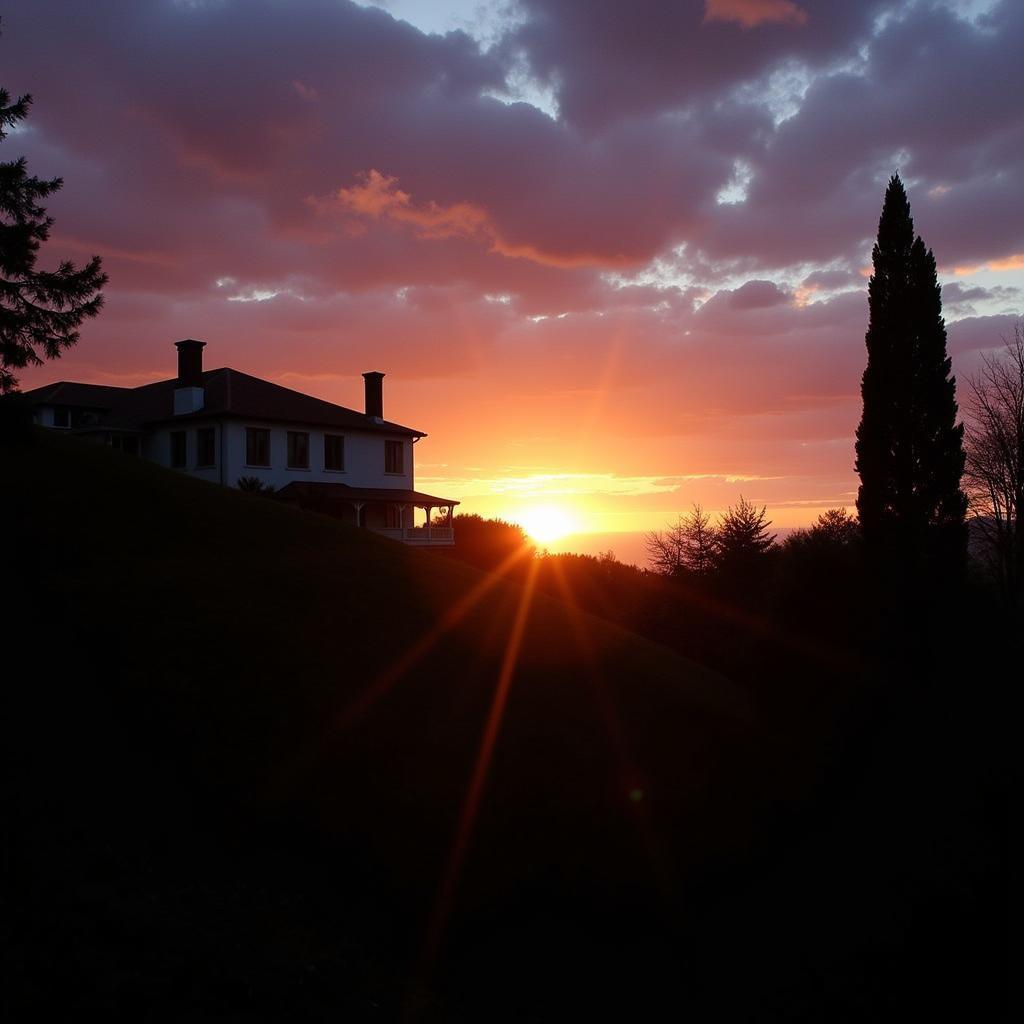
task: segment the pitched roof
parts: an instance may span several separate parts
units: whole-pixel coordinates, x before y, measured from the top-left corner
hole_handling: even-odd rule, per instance
[[[27,392],[26,396],[36,404],[80,405],[109,411],[102,421],[102,426],[128,429],[171,422],[179,422],[223,416],[414,436],[426,436],[424,432],[388,421],[377,421],[364,414],[293,390],[230,368],[222,368],[203,372],[204,406],[199,412],[174,416],[173,411],[173,396],[179,382],[174,378],[134,388],[122,388],[64,382]]]
[[[24,398],[31,399],[33,404],[46,405],[71,406],[101,410],[110,409],[134,389],[121,387],[61,381],[34,389],[24,393]]]
[[[460,504],[457,500],[429,495],[412,489],[355,487],[343,483],[308,481],[293,481],[275,493],[277,498],[302,502],[322,500],[367,501],[383,501],[414,505],[451,506]]]

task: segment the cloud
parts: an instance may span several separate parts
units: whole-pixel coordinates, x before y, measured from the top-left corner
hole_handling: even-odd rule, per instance
[[[300,98],[307,102],[316,102],[320,97],[316,89],[297,79],[294,79],[291,84],[293,89]]]
[[[759,309],[773,306],[789,301],[789,294],[772,281],[754,280],[746,283],[734,291],[728,292],[728,301],[731,308],[740,310]]]
[[[344,404],[359,404],[357,372],[373,363],[388,370],[389,406],[431,432],[431,451],[453,465],[479,465],[488,479],[529,451],[534,472],[610,473],[618,480],[692,478],[684,490],[722,472],[785,478],[761,485],[781,502],[849,490],[867,309],[864,277],[887,176],[898,167],[908,183],[916,225],[942,267],[972,268],[979,276],[943,290],[958,375],[1009,321],[977,314],[1020,312],[1024,221],[1017,215],[1024,176],[1023,66],[1024,5],[1002,0],[966,21],[954,6],[918,0],[761,2],[520,0],[514,18],[496,20],[486,42],[459,30],[429,35],[383,11],[336,0],[225,0],[202,4],[109,0],[83,5],[41,0],[6,13],[1,44],[6,88],[36,95],[28,130],[5,140],[3,160],[25,153],[33,174],[64,176],[66,185],[46,203],[57,224],[40,262],[102,254],[111,277],[107,308],[60,365],[26,373],[25,384],[61,377],[145,380],[172,373],[174,338],[202,336],[211,360],[301,385]],[[521,99],[541,92],[553,97],[552,115]]]
[[[1024,269],[1024,253],[1016,253],[1000,259],[996,259],[977,264],[955,266],[953,272],[958,276],[970,276],[984,270],[999,271],[1019,270]]]
[[[735,88],[795,60],[814,69],[855,56],[858,47],[869,39],[876,14],[887,2],[837,3],[832,0],[804,0],[799,5],[781,0],[737,0],[709,6],[702,0],[636,0],[625,7],[620,0],[590,0],[585,4],[559,0],[519,0],[524,20],[505,40],[504,53],[523,56],[536,80],[553,85],[560,115],[586,132],[593,132],[621,118],[668,109],[683,109],[706,100],[720,100]],[[736,22],[765,24],[759,31],[736,31]],[[794,31],[794,21],[803,14],[812,30]],[[730,14],[729,22],[705,19],[719,11]],[[779,25],[780,14],[790,23]],[[785,31],[771,31],[772,23]]]
[[[432,241],[456,238],[486,240],[490,252],[510,257],[527,259],[543,265],[565,268],[615,265],[618,261],[616,256],[591,254],[584,251],[561,254],[547,251],[541,246],[528,243],[511,243],[503,237],[487,212],[476,204],[463,201],[444,206],[432,201],[416,204],[409,193],[399,189],[396,178],[372,170],[358,176],[359,183],[349,188],[342,188],[326,200],[313,198],[310,203],[321,213],[341,212],[378,221],[382,220],[411,227],[417,238]],[[352,233],[360,234],[359,223],[349,221]]]
[[[387,176],[374,169],[359,175],[359,183],[349,188],[342,188],[331,198],[339,210],[374,219],[386,219],[413,227],[418,238],[441,239],[456,237],[472,237],[482,233],[494,235],[485,211],[471,203],[463,202],[444,207],[432,201],[418,205],[414,203],[410,194],[399,189],[396,178]],[[314,201],[319,209],[330,209],[330,202]]]
[[[716,21],[732,21],[747,29],[764,24],[776,23],[803,26],[808,22],[808,13],[790,0],[706,0],[704,19],[705,23]]]

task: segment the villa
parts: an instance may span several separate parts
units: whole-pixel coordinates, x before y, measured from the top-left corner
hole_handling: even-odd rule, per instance
[[[414,490],[415,446],[426,433],[383,419],[383,372],[364,372],[365,410],[358,412],[229,368],[203,370],[204,342],[190,339],[177,342],[178,372],[175,378],[131,388],[62,381],[26,392],[36,424],[88,436],[117,450],[211,482],[231,487],[260,485],[273,488],[276,498],[326,513],[411,545],[451,545],[454,541],[451,519],[456,501]],[[415,524],[416,509],[424,510],[423,523]],[[436,510],[441,510],[440,524],[431,521]]]

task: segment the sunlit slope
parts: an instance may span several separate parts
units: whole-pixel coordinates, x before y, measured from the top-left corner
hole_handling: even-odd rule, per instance
[[[726,835],[737,804],[731,757],[746,731],[746,709],[728,683],[659,648],[574,611],[570,605],[321,517],[193,480],[74,440],[44,436],[31,446],[4,447],[4,507],[14,544],[13,642],[29,667],[17,676],[12,729],[33,759],[114,814],[167,786],[217,806],[290,816],[365,855],[397,884],[436,882],[455,869],[461,893],[514,886],[556,866],[581,879],[629,869],[632,880],[664,885],[687,861]]]

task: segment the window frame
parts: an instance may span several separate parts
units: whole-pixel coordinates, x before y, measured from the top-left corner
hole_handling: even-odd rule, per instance
[[[169,432],[170,442],[170,468],[175,469],[188,469],[188,430],[174,430]],[[181,461],[176,461],[178,456],[177,445],[180,438],[181,449],[180,453]]]
[[[305,471],[310,470],[310,431],[286,430],[286,468],[290,470]],[[304,438],[304,462],[293,462],[293,439]]]
[[[405,476],[404,462],[405,444],[403,441],[391,439],[385,439],[384,473],[387,475]],[[392,462],[391,457],[392,453],[397,453],[397,468],[388,468]]]
[[[196,468],[216,468],[216,431],[215,427],[205,427],[197,428],[196,433]],[[203,453],[203,437],[209,435],[210,461],[203,461],[202,457]]]
[[[324,440],[323,461],[323,467],[325,472],[345,473],[345,435],[325,432],[323,436]],[[336,466],[332,466],[328,465],[328,445],[329,441],[337,441],[340,451],[340,465]]]
[[[271,428],[261,427],[245,426],[245,459],[244,466],[247,468],[260,468],[264,469],[271,468]],[[265,439],[266,455],[266,462],[255,462],[250,460],[251,451],[250,446],[250,437],[257,434],[261,434]]]

